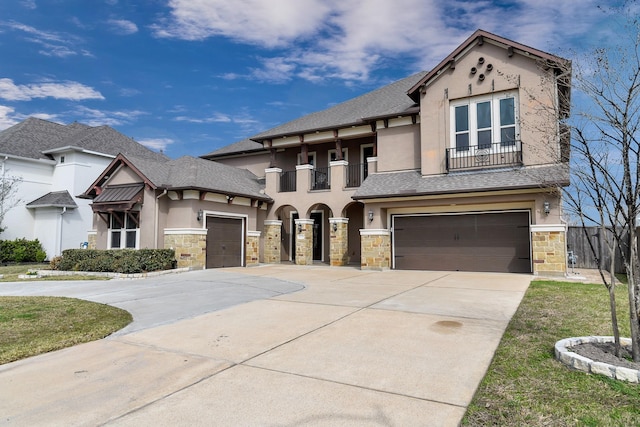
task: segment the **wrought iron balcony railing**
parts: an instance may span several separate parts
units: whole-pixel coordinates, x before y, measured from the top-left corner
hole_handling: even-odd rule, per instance
[[[518,165],[522,165],[522,143],[519,139],[511,141],[477,146],[468,146],[446,149],[446,171],[459,170],[480,169],[501,166]]]
[[[330,168],[325,167],[323,168],[315,168],[311,170],[311,190],[321,190],[330,189]]]
[[[361,163],[359,164],[348,164],[346,171],[346,187],[349,188],[359,187],[368,175],[368,163]]]
[[[294,170],[292,171],[284,171],[280,173],[280,181],[279,192],[296,192],[296,171]]]

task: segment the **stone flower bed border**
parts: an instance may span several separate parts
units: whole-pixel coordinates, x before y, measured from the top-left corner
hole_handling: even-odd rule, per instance
[[[613,379],[635,383],[640,383],[640,370],[636,370],[595,361],[577,354],[568,349],[574,346],[587,343],[601,343],[614,342],[613,336],[588,336],[584,337],[580,337],[566,338],[555,343],[555,358],[564,364],[574,369],[589,373],[604,375]],[[621,345],[626,346],[631,346],[631,338],[620,338]]]

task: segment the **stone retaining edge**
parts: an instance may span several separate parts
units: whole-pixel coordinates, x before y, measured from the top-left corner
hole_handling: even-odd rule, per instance
[[[595,361],[572,352],[567,348],[586,343],[599,343],[614,342],[614,337],[610,336],[586,336],[584,337],[575,337],[563,339],[557,342],[554,347],[555,358],[564,364],[574,369],[589,373],[604,375],[610,378],[633,383],[640,383],[640,370],[636,370]],[[631,338],[620,338],[621,345],[626,346],[631,345]]]
[[[43,270],[38,270],[36,277],[53,276],[69,276],[74,275],[91,276],[108,277],[112,279],[121,279],[128,280],[139,279],[158,276],[169,274],[173,274],[191,271],[192,269],[188,267],[174,269],[150,272],[129,274],[109,272],[95,272],[73,271]]]

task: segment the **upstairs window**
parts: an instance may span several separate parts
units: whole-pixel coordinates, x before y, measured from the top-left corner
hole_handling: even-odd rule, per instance
[[[139,249],[139,211],[128,211],[126,212],[113,212],[109,214],[108,247],[111,249],[123,249],[127,248],[132,249]]]
[[[456,152],[462,153],[470,151],[470,147],[477,149],[492,149],[497,143],[502,147],[515,146],[519,135],[517,127],[517,105],[515,93],[504,93],[487,97],[480,97],[451,102],[452,137],[452,145]]]

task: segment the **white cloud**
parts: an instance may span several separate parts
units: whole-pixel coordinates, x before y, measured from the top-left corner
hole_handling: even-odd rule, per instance
[[[25,8],[33,10],[37,8],[37,6],[35,0],[22,0],[21,3]]]
[[[122,19],[111,19],[107,21],[107,22],[114,33],[121,35],[129,35],[138,32],[138,26],[133,22],[128,20]]]
[[[4,22],[0,21],[0,27],[5,27],[14,31],[18,31],[27,34],[26,40],[41,46],[43,48],[37,52],[45,56],[66,57],[79,54],[85,56],[91,55],[85,50],[77,48],[77,45],[82,43],[81,39],[71,34],[40,30],[34,27],[28,25],[13,21]]]
[[[187,40],[201,40],[213,36],[224,36],[244,42],[265,46],[282,46],[293,40],[315,33],[322,25],[324,17],[331,11],[327,2],[320,0],[237,0],[233,1],[223,0],[169,0],[169,6],[172,10],[171,17],[151,27],[158,37],[174,37]]]
[[[134,122],[139,117],[148,114],[146,112],[138,110],[111,111],[94,109],[83,106],[78,106],[70,113],[77,118],[79,122],[85,123],[91,126],[99,126],[104,125],[113,126],[117,126]]]
[[[12,101],[27,101],[37,98],[48,98],[63,99],[77,101],[89,99],[105,99],[100,92],[92,88],[77,82],[70,81],[58,82],[43,82],[25,85],[16,85],[11,79],[5,78],[0,78],[0,98]]]
[[[141,144],[153,150],[161,151],[162,152],[166,151],[166,147],[176,142],[172,139],[168,138],[147,138],[145,139],[140,139],[136,141]]]
[[[171,12],[152,27],[157,37],[170,37],[188,40],[203,40],[210,37],[222,37],[268,49],[257,59],[262,66],[252,68],[246,73],[228,73],[220,76],[227,80],[250,78],[273,82],[285,82],[295,77],[316,81],[333,78],[349,81],[370,79],[371,71],[397,58],[404,58],[404,67],[415,70],[432,68],[478,28],[545,50],[565,47],[567,38],[593,35],[594,30],[603,33],[607,30],[597,25],[599,12],[596,0],[567,0],[542,3],[538,0],[513,0],[508,7],[489,0],[468,1],[464,0],[367,0],[366,5],[360,0],[244,0],[169,0]]]
[[[0,105],[0,130],[5,129],[19,123],[20,120],[16,117],[15,113],[15,109],[11,107]]]
[[[209,117],[201,118],[183,116],[179,116],[174,119],[177,121],[183,121],[191,123],[198,123],[200,124],[205,123],[229,123],[233,120],[228,116],[224,114],[220,113],[216,113]]]

